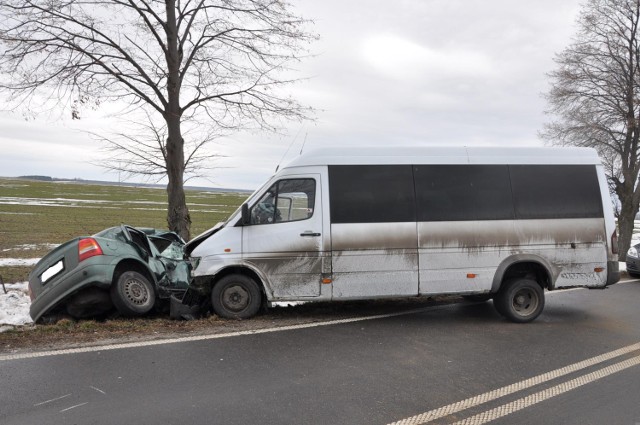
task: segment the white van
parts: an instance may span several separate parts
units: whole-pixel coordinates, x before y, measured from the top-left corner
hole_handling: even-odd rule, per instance
[[[192,240],[186,247],[193,264],[193,281],[183,303],[192,304],[203,299],[210,300],[215,313],[223,317],[244,318],[254,316],[265,302],[345,300],[459,294],[478,300],[492,298],[497,311],[512,321],[527,322],[536,318],[544,307],[544,291],[576,287],[603,288],[619,280],[615,224],[605,173],[595,150],[584,148],[469,148],[321,149],[301,155],[279,171],[227,220]]]

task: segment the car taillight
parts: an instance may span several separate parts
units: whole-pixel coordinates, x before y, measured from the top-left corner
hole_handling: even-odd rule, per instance
[[[91,257],[99,255],[103,255],[103,251],[97,242],[92,238],[87,238],[85,239],[81,239],[78,244],[79,262],[81,262]]]
[[[611,237],[611,249],[613,254],[618,254],[618,242],[617,233],[614,229],[614,231]]]

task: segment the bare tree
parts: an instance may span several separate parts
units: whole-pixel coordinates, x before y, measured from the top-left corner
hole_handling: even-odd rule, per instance
[[[170,228],[188,240],[191,221],[183,188],[186,165],[182,124],[187,119],[206,119],[211,127],[231,131],[248,125],[274,130],[282,119],[305,119],[310,111],[282,92],[281,87],[295,80],[288,76],[291,64],[307,54],[307,46],[316,36],[306,31],[307,21],[291,12],[289,3],[279,0],[0,0],[0,71],[3,75],[1,86],[9,95],[9,99],[29,108],[49,100],[70,109],[73,117],[79,118],[82,107],[108,101],[125,102],[130,111],[141,107],[163,119],[166,130],[166,142],[163,147],[164,170],[167,176],[168,208],[167,220]]]
[[[630,244],[634,223],[640,202],[640,188],[638,184],[640,169],[639,159],[640,115],[640,46],[638,40],[638,33],[640,18],[640,0],[586,0],[577,21],[578,30],[573,42],[554,58],[558,68],[550,74],[552,87],[546,96],[550,106],[549,112],[558,118],[545,126],[541,136],[555,144],[593,147],[598,151],[606,168],[611,187],[619,200],[618,220],[619,230],[619,252],[623,261]]]
[[[105,157],[95,164],[117,173],[125,179],[134,176],[141,176],[148,181],[158,182],[167,176],[167,146],[168,134],[165,122],[148,113],[136,120],[126,119],[120,121],[125,127],[116,132],[104,133],[91,133],[94,139],[99,140],[104,147]],[[224,135],[219,129],[187,121],[181,122],[181,129],[184,141],[183,183],[195,178],[208,178],[207,172],[216,168],[216,159],[223,156],[206,150],[206,146]],[[203,132],[203,127],[209,131]]]

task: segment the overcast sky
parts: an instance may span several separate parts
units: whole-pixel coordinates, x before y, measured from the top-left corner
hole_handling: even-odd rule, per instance
[[[292,89],[301,102],[317,109],[315,122],[303,124],[292,123],[283,137],[262,133],[235,134],[211,147],[226,157],[217,161],[218,168],[209,179],[188,182],[196,185],[254,189],[271,175],[280,161],[284,164],[298,154],[306,137],[305,150],[326,146],[498,145],[507,146],[535,146],[544,144],[536,135],[545,121],[545,102],[541,95],[548,87],[547,73],[554,68],[553,56],[568,44],[574,32],[580,2],[576,0],[541,0],[526,2],[507,0],[321,0],[290,0],[300,14],[315,21],[314,30],[322,38],[312,47],[317,56],[300,65],[300,76],[312,77]],[[109,111],[97,110],[79,122],[58,114],[25,121],[19,111],[0,113],[0,176],[39,174],[63,178],[76,178],[118,181],[118,177],[91,163],[100,160],[100,146],[80,130],[116,124],[102,116]]]

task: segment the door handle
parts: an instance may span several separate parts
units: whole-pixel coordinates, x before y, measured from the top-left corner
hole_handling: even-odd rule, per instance
[[[305,237],[318,237],[322,235],[319,233],[315,233],[310,231],[306,231],[302,233],[301,232],[300,236]]]

